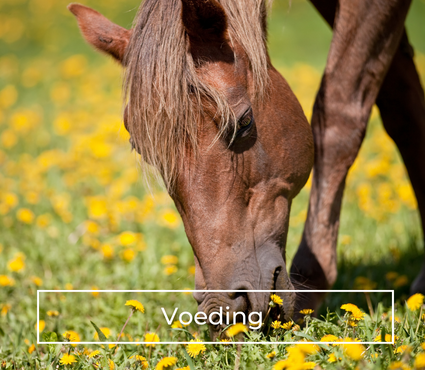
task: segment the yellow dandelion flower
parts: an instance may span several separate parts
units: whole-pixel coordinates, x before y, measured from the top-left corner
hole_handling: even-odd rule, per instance
[[[44,330],[45,326],[45,321],[43,320],[39,320],[38,327],[38,331],[41,332]],[[35,326],[36,330],[37,328],[37,323]]]
[[[316,365],[314,362],[310,361],[311,362],[306,362],[302,365],[302,369],[309,370],[314,369]]]
[[[425,342],[420,344],[421,348],[425,351]]]
[[[156,366],[156,370],[160,370],[167,369],[173,366],[177,363],[177,358],[175,357],[165,357],[158,362]]]
[[[110,359],[108,359],[108,364],[109,370],[113,370],[115,369],[115,365],[113,361]]]
[[[366,277],[360,276],[359,276],[355,278],[354,285],[353,289],[364,290],[372,290],[376,288],[377,284],[378,283],[374,282]]]
[[[0,304],[0,312],[1,316],[6,316],[7,312],[11,309],[11,304]]]
[[[277,320],[275,321],[273,321],[271,325],[272,328],[276,330],[280,328],[281,326],[281,322]]]
[[[13,272],[19,272],[25,269],[24,255],[23,255],[19,253],[15,256],[15,258],[9,261],[7,267],[8,265],[8,269]]]
[[[70,283],[66,283],[65,285],[65,289],[68,290],[73,290],[73,285]]]
[[[227,345],[231,344],[231,340],[229,339],[221,339],[223,340],[219,341],[225,345]]]
[[[33,212],[30,210],[26,208],[20,208],[17,212],[16,216],[19,221],[26,224],[32,224],[34,220],[35,217]]]
[[[43,280],[41,278],[34,276],[33,277],[32,275],[31,280],[36,286],[41,286],[43,284]]]
[[[174,265],[169,265],[164,268],[164,273],[167,275],[171,275],[177,272],[178,270],[178,268]]]
[[[161,258],[161,263],[165,265],[170,265],[177,264],[178,262],[178,257],[173,255],[166,255]]]
[[[137,310],[143,313],[145,312],[143,304],[136,300],[129,300],[124,304],[127,306],[133,307],[132,308],[132,309]]]
[[[0,286],[13,286],[15,283],[14,279],[9,277],[6,275],[0,275]]]
[[[100,330],[105,336],[107,339],[111,334],[111,330],[109,328],[105,327],[101,327],[99,328]],[[95,332],[94,335],[94,339],[98,340],[99,338],[99,336],[97,332]]]
[[[274,307],[276,305],[283,305],[283,301],[281,297],[275,294],[272,294],[270,297],[271,301],[270,302],[270,306]]]
[[[266,358],[271,359],[275,358],[277,354],[276,351],[273,351],[269,353],[266,355]]]
[[[65,365],[69,365],[74,363],[78,361],[76,359],[73,355],[65,354],[61,357],[60,364]]]
[[[179,322],[181,321],[174,321],[172,325],[171,324],[171,328],[176,329],[176,328],[180,328],[181,330],[182,326],[183,325]]]
[[[334,335],[330,334],[327,334],[322,337],[320,341],[323,342],[334,342],[339,341],[339,338]]]
[[[226,335],[229,337],[233,337],[238,334],[242,332],[246,332],[248,331],[247,327],[243,324],[242,323],[238,323],[233,325],[228,329],[226,331]]]
[[[424,300],[424,295],[420,294],[421,293],[417,293],[413,295],[406,301],[409,310],[414,311],[418,310],[423,304]]]
[[[343,346],[344,352],[348,357],[355,361],[359,361],[360,360],[364,357],[365,353],[365,348],[363,345],[359,344],[344,344]]]
[[[59,312],[55,310],[48,310],[47,313],[48,316],[51,317],[55,317],[59,316]]]
[[[124,232],[123,232],[118,236],[118,240],[121,245],[124,246],[129,246],[134,244],[139,240],[140,236],[134,232],[126,231]]]
[[[392,336],[390,334],[386,334],[385,337],[385,341],[383,342],[392,342]],[[376,342],[381,342],[382,340],[382,338],[380,334],[373,340]],[[394,339],[396,341],[398,340],[398,336],[395,336]]]
[[[333,353],[332,352],[329,356],[327,361],[330,363],[333,363],[337,361],[336,355]]]
[[[355,305],[350,303],[346,303],[348,304],[343,304],[340,308],[350,313],[350,319],[353,320],[361,320],[363,319],[365,314]],[[358,324],[353,323],[351,323],[356,325],[352,325],[350,326],[355,326]]]
[[[404,275],[397,277],[398,278],[394,281],[393,286],[394,288],[398,288],[407,285],[409,282],[409,280],[407,276],[405,275]]]
[[[88,355],[89,358],[92,358],[98,355],[100,355],[101,352],[99,350],[95,350],[93,351],[89,354]]]
[[[398,354],[399,353],[401,354],[407,351],[408,352],[410,352],[410,347],[407,345],[402,345],[400,346],[394,350],[394,354]]]
[[[136,251],[135,251],[132,249],[128,248],[124,250],[121,255],[122,259],[127,262],[131,262],[136,256]]]
[[[391,271],[387,273],[386,274],[385,276],[386,280],[391,281],[395,280],[399,275],[397,272]]]
[[[283,323],[281,326],[281,328],[285,330],[289,330],[292,327],[293,323],[294,322],[288,321],[290,322]]]
[[[192,339],[188,345],[187,344],[186,350],[189,355],[194,358],[195,357],[201,353],[204,353],[206,350],[206,348],[204,344],[198,339],[194,340]]]
[[[143,370],[148,368],[149,365],[147,359],[144,357],[140,355],[134,355],[129,358],[132,359],[134,358],[136,361],[140,362]]]
[[[28,353],[31,354],[35,351],[36,348],[34,344],[32,344],[28,349]]]
[[[172,229],[176,229],[179,225],[180,223],[180,219],[178,215],[174,210],[170,209],[167,209],[162,212],[160,223],[163,225]]]
[[[188,273],[191,275],[195,275],[196,267],[194,266],[190,266],[188,269]]]
[[[278,361],[273,367],[273,370],[281,370],[286,369],[289,365],[290,367],[290,362],[287,360],[280,360],[282,361]]]
[[[155,333],[151,333],[153,332],[149,333],[146,333],[145,336],[144,342],[160,342],[160,340],[159,336]],[[155,344],[148,344],[150,343],[146,344],[146,347],[155,347]]]
[[[78,333],[72,330],[67,330],[69,331],[66,331],[62,334],[64,338],[68,340],[70,342],[79,342],[81,341],[80,337]]]
[[[107,259],[112,259],[114,255],[114,250],[112,246],[112,245],[106,243],[106,244],[101,245],[100,250],[103,256]]]
[[[185,366],[187,367],[178,368],[175,370],[190,370],[190,367],[189,366]]]
[[[304,315],[309,315],[313,313],[315,311],[311,309],[304,309],[299,312]]]
[[[421,353],[417,355],[415,359],[414,364],[415,369],[421,369],[425,367],[425,353]]]
[[[300,343],[295,345],[295,347],[301,351],[306,355],[309,355],[317,353],[320,349],[321,348],[317,345],[306,342],[307,343]]]

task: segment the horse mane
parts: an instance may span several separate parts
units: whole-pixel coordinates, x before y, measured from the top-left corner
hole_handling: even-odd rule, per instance
[[[141,155],[141,161],[156,167],[170,191],[178,169],[184,163],[186,151],[189,145],[195,155],[198,151],[197,142],[198,122],[203,113],[202,106],[206,99],[217,110],[214,118],[218,120],[220,129],[217,138],[226,130],[231,122],[235,122],[232,118],[233,113],[226,100],[218,91],[202,82],[197,75],[194,62],[189,49],[189,41],[181,19],[181,0],[144,0],[135,19],[133,32],[126,53],[126,68],[124,84],[125,102],[127,104],[126,125],[130,133],[134,147]],[[267,67],[268,59],[266,44],[266,18],[267,0],[217,0],[225,9],[228,21],[228,31],[231,43],[238,42],[246,52],[254,78],[255,90],[259,99],[263,96],[267,85],[268,75]]]

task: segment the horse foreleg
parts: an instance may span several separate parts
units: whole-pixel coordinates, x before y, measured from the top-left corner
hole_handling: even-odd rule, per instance
[[[413,61],[413,50],[409,43],[405,31],[392,63],[383,83],[376,102],[379,108],[385,129],[396,144],[404,161],[417,200],[422,222],[422,229],[425,230],[425,107],[424,92]],[[413,293],[418,292],[425,293],[425,262],[420,273],[411,288]]]
[[[371,109],[377,97],[379,90],[402,36],[404,24],[410,1],[385,0],[387,1],[340,0],[334,23],[334,32],[327,63],[313,111],[312,126],[315,143],[315,158],[308,214],[301,243],[295,256],[291,269],[291,277],[297,289],[329,289],[335,282],[337,275],[336,247],[342,198],[347,173],[356,157],[364,137]],[[299,295],[298,308],[315,308],[320,304],[323,294],[311,294]]]

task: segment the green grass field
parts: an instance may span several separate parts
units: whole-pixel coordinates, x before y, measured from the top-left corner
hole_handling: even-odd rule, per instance
[[[393,143],[383,130],[377,110],[373,111],[366,138],[359,156],[349,174],[344,200],[338,246],[339,274],[335,289],[349,289],[367,286],[376,289],[394,289],[396,298],[395,345],[285,345],[269,344],[237,346],[232,344],[208,345],[192,358],[184,345],[122,345],[118,348],[98,345],[36,345],[36,293],[38,289],[60,290],[83,289],[194,289],[193,254],[172,201],[159,184],[149,192],[144,185],[136,155],[131,152],[121,116],[121,68],[111,60],[93,51],[81,38],[74,17],[66,10],[66,0],[1,0],[0,5],[0,369],[141,369],[150,368],[233,369],[239,361],[241,369],[348,369],[404,369],[425,367],[425,332],[421,309],[406,309],[409,287],[423,262],[423,238],[415,199],[401,160]],[[84,298],[73,293],[52,294],[40,303],[40,337],[46,341],[82,338],[92,341],[96,332],[91,320],[114,342],[131,310],[124,304],[127,299],[139,299],[145,307],[146,313],[135,312],[124,332],[126,341],[144,340],[147,333],[156,333],[161,339],[189,340],[193,337],[208,340],[208,334],[194,325],[176,331],[158,326],[158,317],[154,315],[154,299],[143,301],[143,296],[119,295],[115,297],[85,293]],[[330,31],[309,3],[301,0],[276,1],[271,14],[269,49],[274,63],[291,85],[309,118],[332,36]],[[374,314],[369,311],[364,295],[330,295],[317,320],[311,319],[307,328],[270,329],[267,338],[252,331],[246,335],[249,340],[290,341],[321,339],[327,333],[343,340],[348,338],[372,341],[391,332],[390,302],[381,296],[370,296]],[[414,0],[408,17],[407,29],[415,50],[417,67],[425,83],[425,40],[423,36],[425,0]],[[120,25],[130,27],[139,4],[135,0],[101,1],[90,0],[83,3],[95,8]],[[307,209],[309,182],[293,203],[287,250],[289,266],[300,240]],[[349,314],[339,307],[346,303],[356,303],[366,315],[351,327]],[[170,302],[195,306],[195,301],[188,295],[168,296]]]

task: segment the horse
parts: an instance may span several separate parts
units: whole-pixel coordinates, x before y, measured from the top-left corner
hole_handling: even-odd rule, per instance
[[[267,51],[267,0],[144,0],[130,31],[116,25],[94,10],[78,4],[70,4],[68,8],[75,15],[84,38],[97,49],[112,56],[125,67],[125,96],[124,123],[130,134],[132,147],[139,153],[141,161],[156,168],[180,214],[195,257],[195,288],[204,291],[193,293],[200,311],[208,313],[226,305],[234,312],[267,312],[270,293],[243,291],[256,290],[330,289],[337,278],[336,248],[341,204],[347,173],[359,151],[373,104],[377,103],[386,129],[400,149],[417,198],[423,226],[425,217],[425,170],[419,159],[425,159],[425,114],[424,94],[412,58],[413,54],[403,25],[411,1],[395,0],[311,0],[334,31],[326,67],[315,103],[310,127],[298,101],[285,80],[273,66]],[[313,178],[307,218],[301,242],[288,276],[285,253],[291,202],[305,184],[313,167]],[[279,294],[283,300],[279,317],[288,321],[301,304],[315,310],[324,298],[323,294],[295,294],[289,291]],[[411,288],[415,291],[425,291],[425,266]],[[210,326],[213,337],[217,337],[221,327]]]

